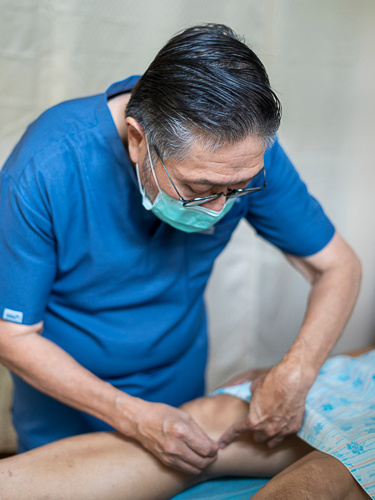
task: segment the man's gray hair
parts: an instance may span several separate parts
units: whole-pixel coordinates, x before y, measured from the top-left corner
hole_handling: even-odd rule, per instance
[[[268,146],[273,142],[281,120],[281,104],[271,88],[265,68],[253,51],[227,26],[210,24],[190,28],[176,35],[161,50],[134,88],[126,110],[126,116],[131,116],[139,122],[151,142],[156,144],[163,158],[184,161],[189,157],[194,144],[199,140],[208,152],[213,152],[223,145],[236,143],[252,135],[258,137]]]

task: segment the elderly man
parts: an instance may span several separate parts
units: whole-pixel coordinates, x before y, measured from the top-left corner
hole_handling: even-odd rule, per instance
[[[255,430],[254,439],[274,446],[301,426],[305,397],[321,366],[340,335],[355,302],[360,282],[360,264],[352,251],[335,230],[316,200],[310,195],[275,137],[280,121],[280,106],[260,60],[228,27],[217,25],[191,27],[168,41],[142,77],[132,77],[111,86],[105,94],[66,102],[46,111],[28,129],[1,170],[0,235],[0,359],[14,374],[15,387],[13,415],[21,452],[66,436],[113,428],[138,441],[164,463],[187,473],[198,473],[215,460],[218,451],[246,429]],[[278,365],[254,381],[250,413],[230,428],[219,443],[210,438],[191,416],[176,406],[203,394],[206,359],[206,322],[203,295],[215,258],[223,250],[239,221],[245,217],[258,233],[283,251],[295,267],[313,283],[305,318],[294,344]]]

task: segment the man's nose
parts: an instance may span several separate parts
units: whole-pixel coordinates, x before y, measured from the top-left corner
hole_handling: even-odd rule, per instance
[[[210,201],[202,205],[203,207],[208,209],[214,211],[220,212],[222,210],[226,200],[226,197],[222,195],[218,198]]]

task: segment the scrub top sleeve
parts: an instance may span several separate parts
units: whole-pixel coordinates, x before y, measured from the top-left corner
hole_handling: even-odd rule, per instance
[[[306,186],[299,176],[291,162],[277,140],[272,147],[265,152],[265,166],[267,178],[267,186],[264,190],[249,196],[248,212],[246,217],[250,224],[254,227],[258,234],[279,248],[286,253],[303,257],[315,254],[326,246],[333,237],[335,229],[318,202],[308,191]]]
[[[31,325],[42,321],[56,272],[56,260],[55,243],[51,221],[39,191],[35,188],[28,193],[21,192],[22,188],[8,175],[2,171],[0,176],[0,318],[13,322]]]

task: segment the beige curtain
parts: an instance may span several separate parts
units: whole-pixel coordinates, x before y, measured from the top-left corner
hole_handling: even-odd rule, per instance
[[[375,211],[374,127],[375,105],[375,1],[368,0],[136,0],[0,0],[0,161],[5,159],[29,122],[49,106],[66,99],[101,92],[113,82],[135,73],[142,73],[164,42],[178,30],[196,23],[217,22],[228,24],[245,37],[267,67],[274,88],[279,94],[284,110],[280,139],[311,190],[322,203],[338,229],[354,248],[363,262],[364,276],[362,291],[356,309],[336,350],[340,351],[372,343],[374,331],[375,225],[372,218]],[[277,250],[255,236],[245,223],[238,228],[229,245],[217,261],[207,294],[210,317],[211,352],[207,386],[212,388],[236,372],[249,367],[277,362],[293,341],[303,317],[308,287]],[[9,377],[3,369],[0,374],[0,452],[13,444],[9,426]]]

